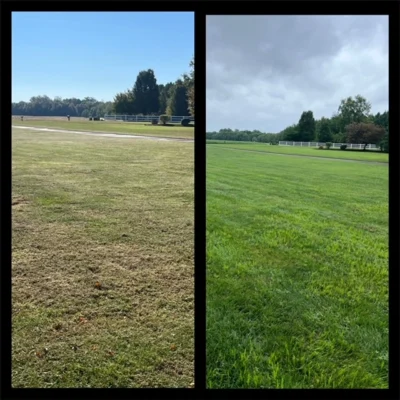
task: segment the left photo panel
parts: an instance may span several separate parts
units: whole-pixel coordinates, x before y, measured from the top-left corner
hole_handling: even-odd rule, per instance
[[[194,388],[194,67],[194,12],[13,12],[12,17],[12,388]]]

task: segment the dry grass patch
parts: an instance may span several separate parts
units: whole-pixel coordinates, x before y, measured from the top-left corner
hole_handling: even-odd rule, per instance
[[[76,141],[63,141],[63,135],[14,132],[13,149],[13,195],[27,200],[23,212],[13,213],[13,387],[190,387],[193,382],[194,335],[193,234],[193,145],[167,142],[158,148],[155,142],[106,140],[96,138],[78,137]]]
[[[16,119],[12,119],[12,124],[16,126],[48,128],[94,132],[98,132],[137,135],[153,136],[180,139],[194,139],[194,126],[183,127],[179,124],[167,125],[152,125],[147,122],[132,122],[114,121],[110,120],[106,121],[91,121],[83,119],[78,119],[74,118],[69,121],[65,118],[29,118],[22,121]]]

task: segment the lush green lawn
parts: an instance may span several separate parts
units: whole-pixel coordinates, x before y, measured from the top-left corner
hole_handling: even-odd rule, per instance
[[[207,387],[212,388],[388,388],[388,165],[354,163],[314,158],[289,157],[229,149],[222,145],[207,145]]]
[[[13,129],[13,189],[12,342],[12,386],[18,387],[192,387],[194,380],[194,170],[193,143],[160,142],[134,139],[125,140]]]
[[[15,119],[11,120],[13,125],[54,128],[76,130],[88,131],[109,132],[125,134],[144,135],[164,137],[185,138],[194,139],[194,127],[184,127],[180,125],[168,126],[161,126],[159,125],[153,126],[148,123],[101,121],[78,120],[78,121],[57,120],[47,119],[22,121]]]
[[[337,158],[344,159],[364,161],[383,162],[388,162],[388,154],[377,151],[344,151],[337,149],[321,150],[317,148],[272,145],[261,143],[240,142],[220,141],[207,141],[207,143],[214,146],[217,144],[226,148],[233,149],[246,150],[258,152],[279,153],[283,154],[300,155],[319,157]]]

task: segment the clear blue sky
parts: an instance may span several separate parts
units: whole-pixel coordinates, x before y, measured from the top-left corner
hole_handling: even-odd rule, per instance
[[[139,71],[150,68],[154,70],[158,83],[166,83],[178,79],[182,73],[189,71],[189,63],[194,53],[194,13],[190,12],[14,12],[12,16],[12,102],[27,101],[33,96],[46,95],[52,98],[56,96],[83,98],[87,96],[106,101],[111,101],[115,94],[133,86]]]

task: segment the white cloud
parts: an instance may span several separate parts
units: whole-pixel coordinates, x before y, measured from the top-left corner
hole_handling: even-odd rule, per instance
[[[206,85],[207,107],[207,131],[216,130],[221,128],[256,129],[268,132],[277,132],[298,121],[303,111],[312,110],[316,118],[329,117],[336,111],[342,98],[360,94],[372,103],[372,112],[385,111],[388,107],[388,17],[384,16],[207,16],[207,66]]]

